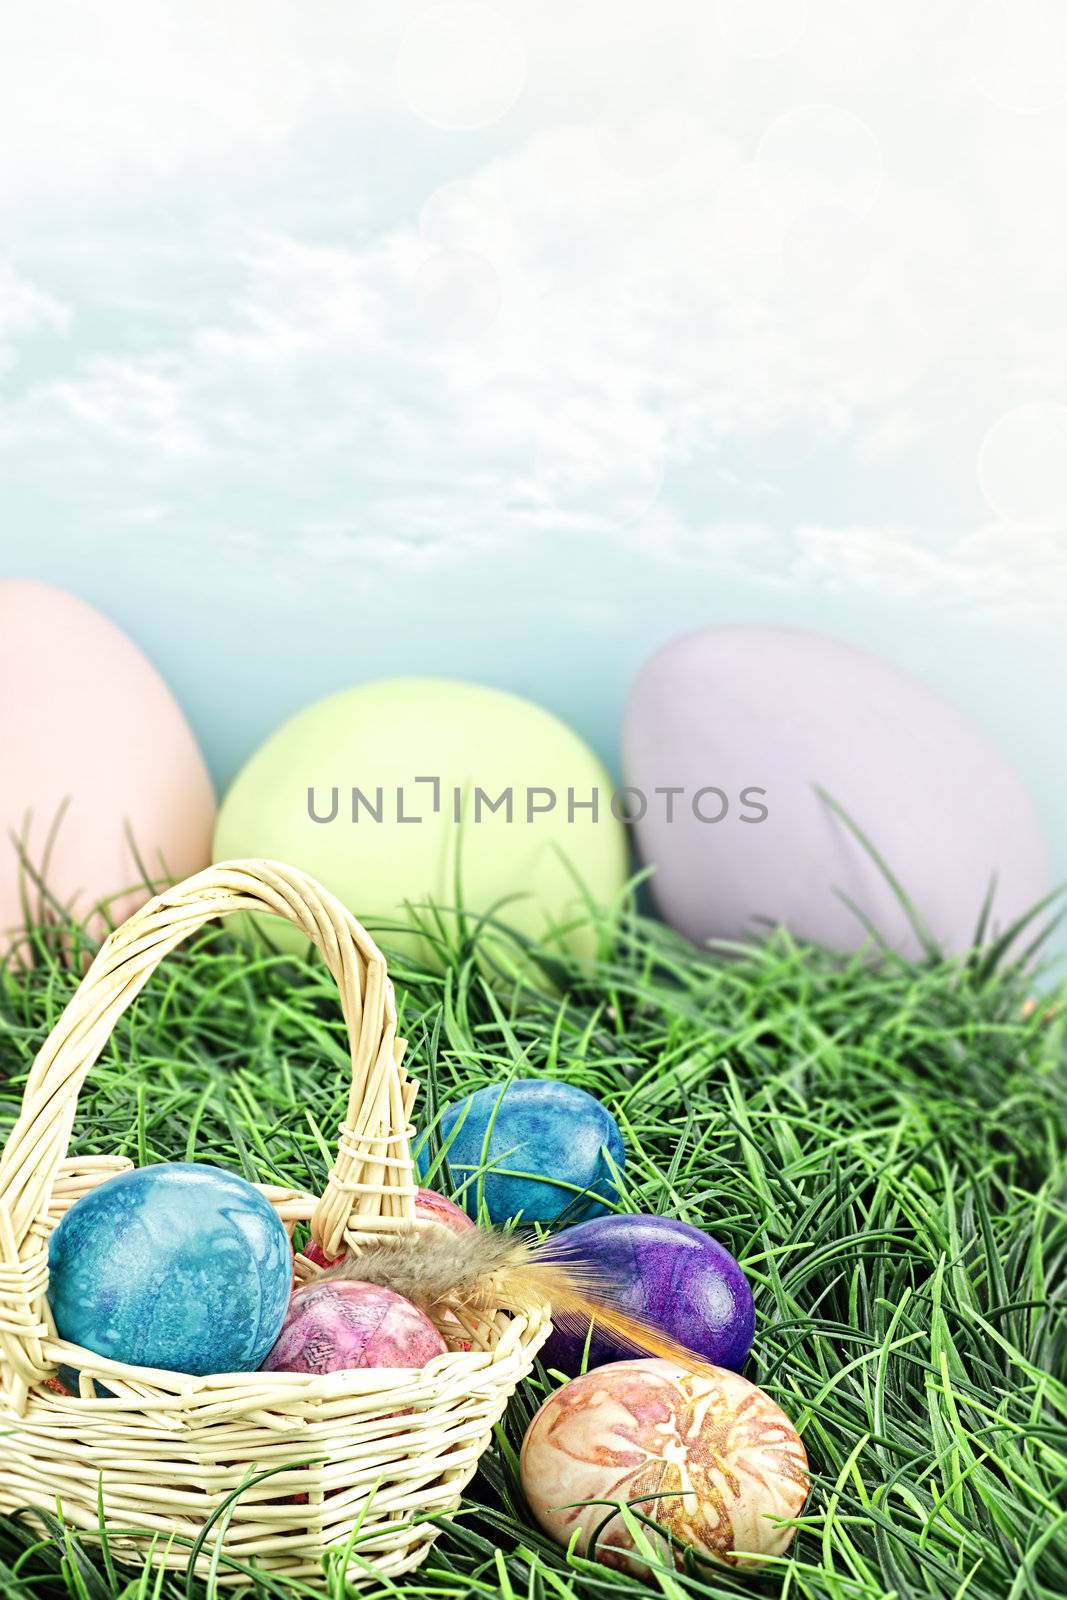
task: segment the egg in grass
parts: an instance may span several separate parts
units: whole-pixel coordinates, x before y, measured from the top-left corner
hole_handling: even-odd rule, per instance
[[[687,1367],[662,1358],[611,1362],[565,1384],[546,1400],[526,1432],[520,1459],[522,1483],[532,1514],[549,1535],[566,1548],[577,1532],[579,1552],[616,1569],[640,1576],[647,1572],[632,1531],[633,1521],[610,1509],[619,1501],[665,1530],[662,1534],[644,1525],[643,1532],[659,1562],[681,1564],[683,1546],[722,1564],[749,1570],[788,1549],[809,1491],[807,1456],[802,1442],[789,1419],[768,1395],[737,1373],[713,1366]]]

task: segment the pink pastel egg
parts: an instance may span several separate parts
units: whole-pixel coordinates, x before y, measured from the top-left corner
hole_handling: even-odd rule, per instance
[[[368,1367],[420,1368],[448,1347],[426,1315],[410,1302],[389,1289],[352,1280],[308,1283],[294,1292],[279,1337],[263,1364],[263,1370],[319,1374]]]
[[[210,863],[215,799],[204,761],[176,699],[139,649],[103,615],[70,594],[38,582],[8,580],[0,584],[0,956],[27,919],[20,894],[19,857],[8,836],[21,838],[32,866],[43,873],[52,896],[80,920],[106,899],[113,919],[119,922],[149,896],[142,883],[145,871],[154,881],[187,876]],[[42,914],[40,893],[32,883],[27,886],[29,921]]]
[[[647,1571],[621,1515],[614,1515],[602,1530],[595,1552],[586,1543],[609,1515],[608,1505],[576,1505],[576,1501],[628,1501],[681,1542],[722,1563],[749,1569],[761,1564],[754,1558],[783,1554],[795,1533],[772,1520],[798,1517],[809,1491],[806,1450],[788,1418],[764,1392],[733,1371],[709,1366],[697,1374],[664,1360],[643,1359],[606,1364],[564,1385],[545,1402],[527,1430],[520,1458],[522,1482],[532,1512],[548,1533],[564,1547],[579,1529],[579,1551],[609,1566],[641,1576]],[[660,1561],[680,1556],[668,1539],[644,1529]]]
[[[458,1233],[474,1228],[474,1223],[461,1208],[448,1198],[427,1189],[419,1189],[414,1202],[416,1219],[436,1221]],[[317,1266],[325,1268],[334,1264],[343,1257],[328,1258],[315,1240],[311,1238],[302,1250],[305,1258]]]

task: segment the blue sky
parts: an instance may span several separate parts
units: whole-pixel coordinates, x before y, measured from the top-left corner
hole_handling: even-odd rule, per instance
[[[612,761],[622,700],[639,663],[663,640],[702,621],[779,620],[828,629],[919,672],[969,710],[1009,752],[1038,797],[1062,877],[1067,877],[1067,758],[1061,731],[1067,601],[1067,224],[1067,27],[1053,6],[917,0],[749,0],[441,5],[113,0],[98,10],[44,1],[0,20],[0,200],[0,461],[6,570],[60,582],[103,607],[148,651],[178,691],[222,783],[281,718],[324,691],[377,674],[436,671],[526,691],[568,718]]]

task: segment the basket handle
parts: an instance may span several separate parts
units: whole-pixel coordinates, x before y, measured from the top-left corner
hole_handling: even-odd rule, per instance
[[[19,1116],[0,1155],[0,1367],[9,1396],[20,1408],[28,1385],[49,1371],[40,1343],[52,1331],[46,1304],[48,1215],[53,1186],[67,1151],[80,1089],[119,1019],[166,955],[209,920],[239,912],[266,913],[287,918],[319,948],[337,984],[350,1044],[352,1082],[336,1160],[311,1222],[312,1233],[327,1254],[339,1253],[344,1236],[354,1243],[413,1222],[415,1186],[409,1148],[409,1118],[418,1086],[404,1072],[393,990],[381,952],[353,915],[325,888],[295,868],[263,859],[218,863],[157,895],[108,936],[37,1056],[28,1075]]]

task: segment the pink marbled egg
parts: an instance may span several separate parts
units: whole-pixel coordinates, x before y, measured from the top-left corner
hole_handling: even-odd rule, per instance
[[[294,1292],[279,1337],[263,1364],[263,1370],[304,1372],[316,1374],[367,1367],[420,1368],[448,1347],[427,1316],[405,1298],[386,1288],[350,1280],[308,1283]]]
[[[450,1199],[427,1189],[419,1189],[415,1197],[415,1212],[417,1220],[433,1220],[458,1233],[467,1231],[476,1226],[463,1210]],[[317,1266],[324,1268],[335,1264],[342,1256],[328,1258],[315,1240],[311,1238],[303,1250],[305,1258]]]
[[[709,1366],[698,1375],[665,1360],[643,1359],[606,1364],[566,1384],[545,1402],[528,1428],[521,1454],[522,1483],[532,1511],[546,1531],[564,1547],[580,1528],[580,1552],[609,1513],[605,1504],[575,1505],[576,1501],[622,1501],[668,1530],[676,1539],[715,1560],[747,1570],[760,1565],[754,1558],[783,1554],[795,1533],[772,1520],[798,1517],[809,1491],[804,1445],[786,1416],[765,1393],[735,1372]],[[594,1556],[604,1564],[641,1576],[646,1569],[620,1514],[603,1527]],[[646,1527],[646,1534],[659,1559],[670,1562],[673,1545]]]
[[[449,1198],[425,1188],[418,1190],[414,1201],[416,1217],[421,1220],[433,1220],[457,1233],[463,1233],[473,1228],[475,1224],[465,1211]]]

